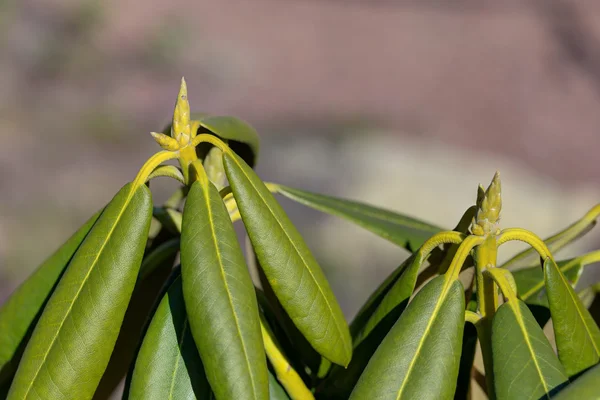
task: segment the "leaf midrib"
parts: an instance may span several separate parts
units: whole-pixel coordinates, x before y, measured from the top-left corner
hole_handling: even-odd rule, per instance
[[[526,329],[523,318],[520,308],[519,301],[508,301],[508,302],[514,313],[517,320],[517,323],[525,340],[526,344],[531,356],[533,362],[540,379],[540,383],[541,383],[544,389],[545,397],[549,399],[548,392],[548,387],[545,380],[543,373],[539,364],[534,350]]]
[[[235,322],[237,333],[243,350],[247,368],[251,378],[251,382],[254,398],[256,395],[255,378],[249,361],[245,342],[241,331],[238,317],[234,306],[233,301],[227,280],[225,276],[223,260],[221,254],[218,244],[215,228],[212,208],[210,202],[209,185],[213,184],[207,181],[202,186],[202,188],[206,202],[208,217],[210,225],[211,234],[213,241],[216,256],[218,261],[220,274],[223,281],[228,298],[228,302],[230,306]]]
[[[593,347],[596,352],[596,354],[600,355],[599,349],[593,338],[592,332],[591,332],[589,327],[579,306],[579,302],[577,300],[574,296],[574,290],[569,290],[570,286],[568,282],[566,281],[564,276],[559,269],[556,264],[556,269],[557,269],[561,280],[568,286],[567,289],[569,296],[573,302],[580,318],[584,326],[586,332],[591,342]]]
[[[230,158],[238,165],[239,169],[246,178],[254,190],[261,199],[263,203],[269,211],[291,244],[296,253],[303,263],[306,269],[309,273],[319,292],[327,305],[332,317],[333,317],[338,334],[347,354],[351,354],[352,350],[348,347],[349,345],[343,338],[343,330],[340,328],[338,319],[336,316],[330,303],[316,279],[312,271],[309,267],[308,264],[297,248],[295,243],[290,237],[287,231],[276,216],[266,200],[251,180],[235,157]]]
[[[171,400],[173,399],[173,393],[175,384],[176,376],[178,371],[180,359],[184,354],[180,353],[183,346],[183,342],[185,338],[188,325],[188,320],[187,315],[184,320],[181,337],[178,341],[178,352],[172,374],[171,378],[171,382],[168,399]]]
[[[397,394],[396,400],[400,400],[404,389],[406,387],[417,360],[419,357],[425,341],[430,333],[433,322],[436,318],[438,313],[441,306],[445,300],[448,293],[450,287],[454,281],[446,277],[442,291],[434,309],[430,317],[424,333],[421,337],[415,354],[412,359],[408,369],[405,377],[399,390]]]
[[[68,308],[54,336],[50,342],[50,344],[41,361],[23,397],[25,399],[33,387],[42,368],[60,333],[65,322],[88,279],[95,267],[103,251],[110,239],[124,212],[128,207],[136,191],[133,187],[131,187],[124,203],[107,236],[100,249],[97,253],[80,286]]]

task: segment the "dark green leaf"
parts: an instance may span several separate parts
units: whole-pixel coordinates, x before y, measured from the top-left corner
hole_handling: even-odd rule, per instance
[[[181,279],[177,278],[169,288],[159,305],[148,328],[136,360],[129,393],[129,399],[154,399],[158,400],[191,399],[210,399],[211,391],[205,375],[202,363],[191,334],[184,304]]]
[[[465,307],[464,290],[460,282],[448,280],[447,276],[439,276],[430,281],[415,297],[385,338],[369,362],[352,393],[350,399],[435,399],[451,399],[455,391],[461,352]]]
[[[492,347],[496,396],[498,400],[534,400],[546,398],[548,394],[556,390],[569,379],[543,332],[524,302],[515,298],[500,306],[496,313],[492,322]]]
[[[553,322],[553,326],[559,358],[569,377],[576,375],[600,361],[600,330],[587,310],[567,280],[552,259],[548,258],[544,264],[545,282],[550,310]]]
[[[41,265],[35,271],[30,277],[17,288],[0,309],[0,385],[12,378],[18,366],[19,362],[28,340],[46,303],[69,262],[100,215],[100,211],[93,216]]]
[[[184,209],[181,242],[181,255],[183,290],[192,333],[205,367],[207,378],[217,399],[268,399],[268,376],[255,291],[229,215],[217,190],[205,177],[192,185]]]
[[[600,365],[597,365],[587,371],[574,382],[558,393],[552,400],[596,400],[600,399],[600,392],[599,388],[600,376]]]
[[[430,237],[434,234],[443,230],[439,227],[417,220],[417,219],[362,203],[314,193],[277,184],[277,192],[290,199],[320,211],[344,218],[398,245],[413,251],[418,248]]]
[[[251,168],[238,156],[231,152],[225,152],[224,157],[225,170],[245,226],[261,265],[270,284],[282,305],[300,331],[319,353],[331,361],[344,366],[351,360],[352,348],[348,327],[338,303],[322,271],[302,238],[281,207]]]
[[[152,204],[150,190],[144,185],[132,193],[131,184],[127,184],[110,202],[74,256],[45,308],[26,349],[9,393],[8,399],[45,398],[69,398],[86,399],[92,397],[106,367],[119,332],[138,274],[148,233],[152,212]]]

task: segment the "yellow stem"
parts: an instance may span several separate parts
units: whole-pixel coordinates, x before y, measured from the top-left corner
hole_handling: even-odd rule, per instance
[[[484,241],[483,237],[471,235],[464,239],[458,249],[446,274],[447,278],[451,280],[456,280],[466,259],[474,247],[480,245]],[[464,237],[466,235],[460,234]]]
[[[482,316],[470,310],[466,310],[465,313],[465,321],[468,322],[472,323],[473,325],[477,327],[477,326],[481,320]]]
[[[512,301],[516,301],[517,297],[517,288],[516,284],[512,275],[508,270],[501,268],[494,268],[485,270],[483,274],[494,280],[502,292],[504,296],[505,300]]]
[[[203,142],[207,142],[212,144],[218,148],[225,153],[231,151],[228,145],[220,139],[212,134],[208,134],[204,133],[197,136],[193,138],[191,145],[194,148]]]
[[[497,239],[497,243],[498,247],[503,244],[509,241],[522,241],[528,244],[537,251],[541,258],[544,259],[549,258],[553,259],[552,254],[546,245],[543,240],[533,233],[527,230],[519,228],[509,228],[501,231]]]
[[[132,189],[130,193],[130,197],[133,196],[138,187],[139,187],[145,183],[150,175],[155,169],[157,167],[164,162],[178,157],[178,154],[176,152],[166,151],[160,151],[149,158],[142,167],[139,171],[137,175],[132,184]]]
[[[286,358],[281,352],[275,343],[268,330],[261,320],[261,330],[266,353],[279,381],[283,386],[292,400],[310,400],[314,399],[312,392],[308,389],[300,377],[290,364]]]

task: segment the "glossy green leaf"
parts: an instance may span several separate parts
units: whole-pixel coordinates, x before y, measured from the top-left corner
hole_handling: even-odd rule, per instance
[[[428,259],[429,265],[425,270],[420,271],[422,262],[419,261],[417,252],[406,260],[384,280],[360,309],[350,325],[350,330],[355,348],[377,324],[393,310],[400,314],[404,308],[406,301],[411,295],[415,287],[439,272],[443,265],[447,268],[458,249],[458,245],[449,243],[440,248],[435,248],[428,257],[421,257]],[[465,211],[454,231],[464,233],[468,231],[470,222],[475,214],[477,208],[473,206]]]
[[[560,271],[555,262],[548,258],[544,264],[544,274],[548,300],[559,358],[569,377],[573,376],[596,364],[600,361],[600,330],[566,278]]]
[[[31,276],[18,287],[0,308],[0,385],[12,378],[18,366],[19,362],[28,340],[46,303],[69,262],[101,214],[101,210],[94,215],[57,250],[33,272]]]
[[[47,398],[69,398],[86,399],[92,397],[106,367],[119,332],[138,274],[148,233],[152,212],[152,201],[149,189],[143,185],[131,194],[131,184],[128,184],[112,199],[74,256],[45,308],[26,349],[9,393],[8,399]]]
[[[349,363],[352,353],[352,348],[349,330],[339,305],[322,271],[302,238],[279,204],[252,169],[238,156],[231,152],[225,152],[224,157],[225,170],[245,226],[261,265],[270,284],[282,305],[300,331],[317,351],[332,362],[345,366]]]
[[[443,229],[438,227],[405,215],[400,214],[363,203],[310,192],[281,185],[277,185],[277,192],[290,199],[317,210],[346,219],[368,230],[393,243],[413,251],[421,246],[429,238]]]
[[[568,379],[563,367],[554,352],[550,344],[525,303],[518,299],[514,299],[500,306],[496,313],[492,322],[492,347],[496,398],[500,400],[535,400],[548,397],[548,394],[558,390]]]
[[[268,378],[266,360],[263,348],[258,309],[255,292],[246,264],[227,210],[218,192],[212,183],[205,177],[192,185],[184,209],[181,242],[181,255],[183,291],[192,333],[206,370],[206,374],[217,399],[268,399]]]
[[[600,394],[599,386],[600,378],[600,364],[587,371],[576,380],[558,393],[552,400],[600,400]]]
[[[136,361],[129,392],[129,399],[152,400],[211,399],[211,390],[205,375],[203,366],[190,331],[183,296],[181,279],[177,278],[171,285],[161,301],[146,332],[139,352]]]
[[[360,378],[350,397],[351,400],[368,399],[376,400],[393,399],[430,399],[440,400],[453,398],[455,390],[461,353],[465,308],[464,291],[460,281],[447,281],[447,277],[440,276],[433,279],[417,294],[378,348]]]
[[[600,211],[600,204],[593,208],[582,218],[556,234],[545,239],[544,242],[552,254],[556,254],[560,250],[571,243],[582,237],[592,229],[596,224],[596,220],[597,216]],[[507,269],[512,269],[530,267],[539,265],[539,255],[536,250],[530,247],[516,255],[504,263],[501,267]]]
[[[285,391],[280,385],[276,378],[269,372],[269,400],[290,400],[287,394]]]
[[[165,282],[171,274],[179,246],[179,239],[171,239],[176,241],[177,247],[176,252],[169,246],[165,247],[169,242],[155,243],[147,250],[141,265],[137,281],[132,295],[116,342],[109,362],[94,395],[94,400],[101,400],[109,398],[126,375],[132,363],[135,359],[136,353],[150,318],[156,307],[156,304],[163,294]]]

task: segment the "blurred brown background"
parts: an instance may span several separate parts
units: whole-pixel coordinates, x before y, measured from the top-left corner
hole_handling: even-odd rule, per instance
[[[260,132],[263,144],[258,171],[267,180],[361,200],[420,217],[451,228],[474,199],[478,182],[487,184],[497,168],[502,172],[505,202],[503,226],[524,226],[545,237],[574,220],[600,200],[600,5],[599,1],[373,0],[226,0],[212,1],[104,0],[4,0],[0,8],[0,303],[38,264],[127,181],[132,179],[146,158],[159,149],[147,133],[161,129],[170,118],[181,75],[187,79],[193,109],[215,114],[233,114],[250,122]],[[323,265],[348,317],[381,279],[407,256],[405,252],[347,223],[283,202]],[[599,247],[598,234],[593,234],[570,252]],[[155,201],[162,201],[173,185],[157,180]]]

